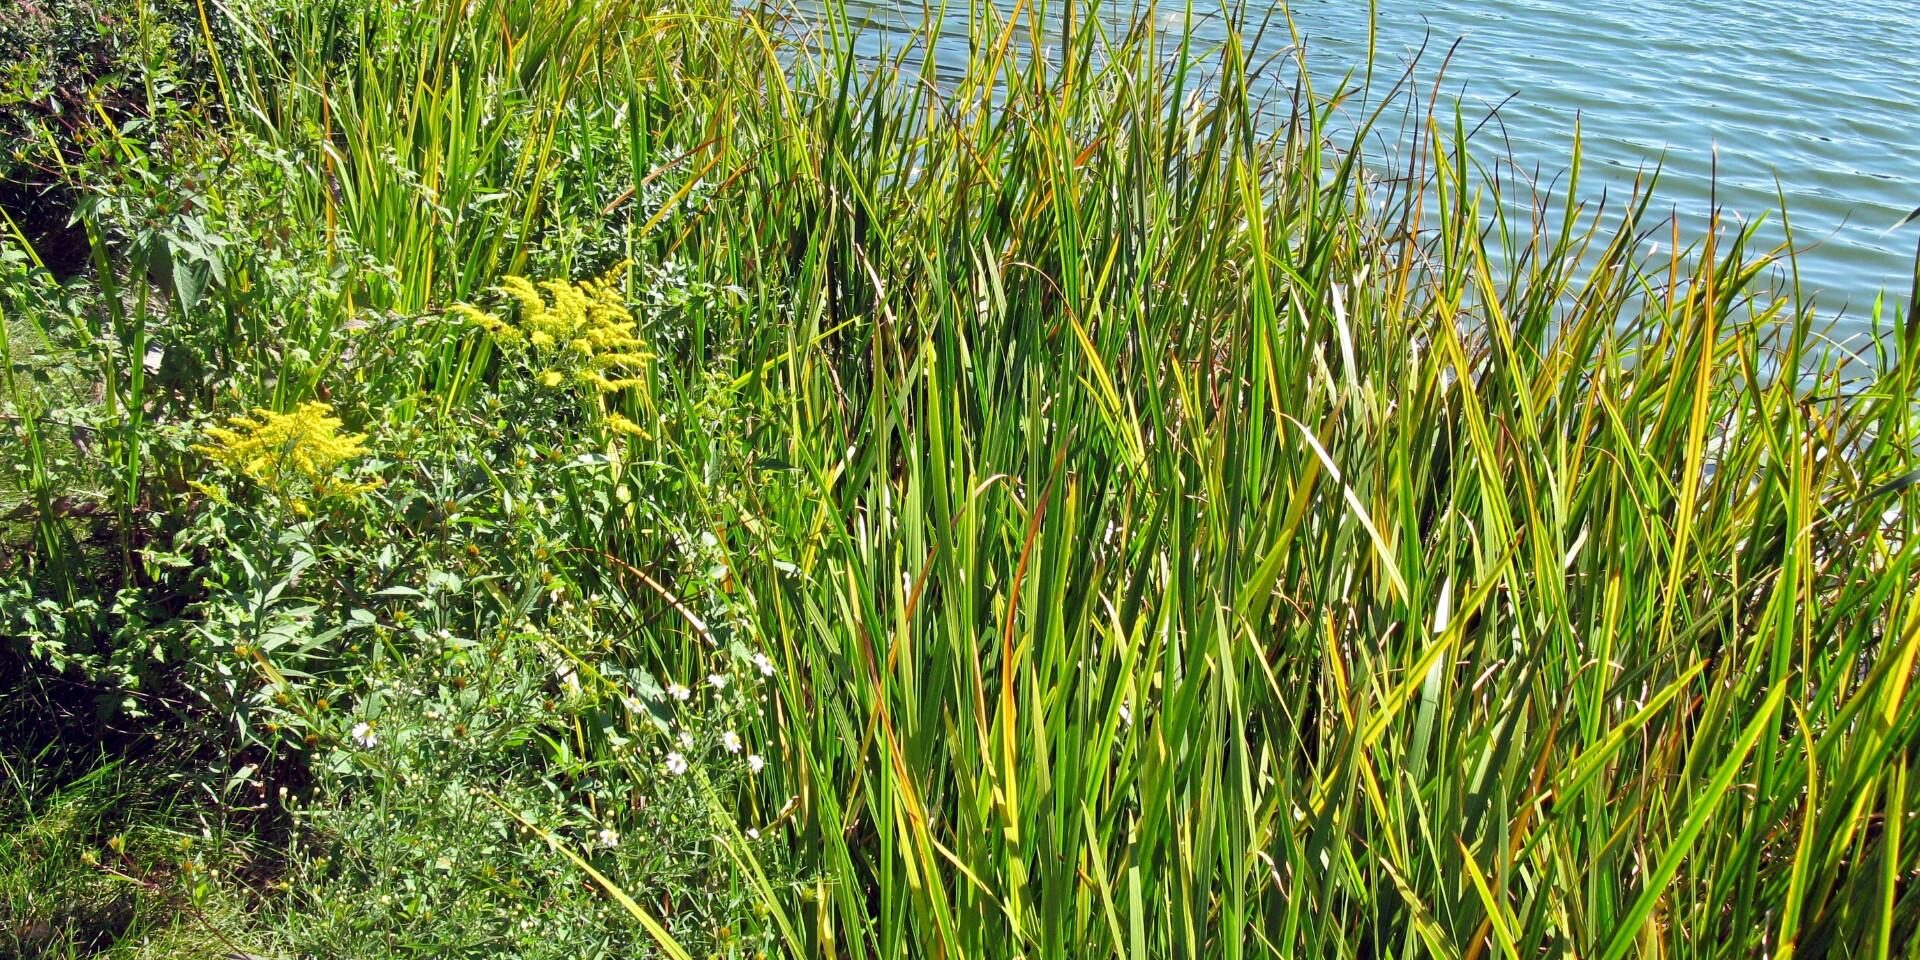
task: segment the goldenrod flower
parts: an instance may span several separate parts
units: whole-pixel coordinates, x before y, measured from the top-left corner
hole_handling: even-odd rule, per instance
[[[636,333],[637,325],[627,308],[615,277],[627,267],[623,262],[603,277],[574,282],[559,280],[534,281],[520,275],[503,278],[497,290],[517,307],[517,318],[510,321],[467,304],[455,304],[446,311],[489,333],[502,347],[517,348],[511,353],[542,389],[560,391],[576,384],[592,388],[594,396],[636,390],[645,404],[650,399],[647,369],[653,355]],[[618,413],[605,412],[602,421],[613,434],[643,438],[649,435],[640,425]]]
[[[518,319],[511,322],[467,304],[456,304],[447,310],[488,332],[506,346],[524,342],[531,347],[541,386],[557,390],[570,379],[593,386],[602,393],[646,386],[640,374],[652,357],[635,333],[637,326],[613,277],[626,267],[621,263],[605,276],[577,282],[561,280],[533,281],[520,275],[503,278],[498,290],[518,306]]]
[[[606,416],[606,423],[613,432],[643,438],[647,436],[646,431],[637,424],[617,412],[608,412]]]
[[[365,454],[365,434],[342,433],[342,422],[331,415],[331,408],[323,402],[306,402],[288,414],[256,408],[251,415],[230,418],[230,428],[214,427],[205,431],[211,443],[194,447],[195,451],[224,466],[278,492],[286,492],[291,482],[303,480],[316,496],[351,495],[373,488],[374,484],[339,480],[335,475],[340,466]],[[296,511],[305,505],[294,499]]]

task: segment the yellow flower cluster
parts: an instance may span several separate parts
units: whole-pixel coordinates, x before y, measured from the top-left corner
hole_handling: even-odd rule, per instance
[[[351,496],[374,488],[377,483],[340,480],[337,475],[338,467],[366,453],[364,434],[342,433],[342,421],[332,416],[329,404],[307,401],[288,414],[255,408],[251,416],[230,417],[230,428],[213,427],[205,431],[210,443],[193,447],[196,452],[281,494],[290,494],[294,482],[303,480],[314,496]],[[304,512],[302,503],[295,499],[295,510]]]
[[[615,276],[625,269],[623,263],[603,277],[577,282],[558,280],[535,282],[516,275],[503,279],[499,290],[519,306],[517,323],[467,304],[455,304],[448,311],[489,332],[500,345],[528,347],[539,384],[553,390],[572,382],[590,385],[603,393],[646,386],[642,372],[651,356],[635,333],[636,324],[622,299]]]

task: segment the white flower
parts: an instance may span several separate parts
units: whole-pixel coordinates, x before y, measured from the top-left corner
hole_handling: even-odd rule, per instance
[[[684,702],[690,699],[691,695],[691,690],[687,687],[676,682],[669,684],[667,690],[668,694],[676,700]]]
[[[665,767],[669,774],[678,776],[687,772],[689,765],[685,757],[680,753],[676,751],[668,754],[665,760]]]
[[[764,653],[756,653],[752,659],[753,664],[757,667],[761,674],[766,677],[771,677],[775,672],[775,668],[773,663],[769,657]]]
[[[377,746],[378,740],[371,723],[363,721],[356,724],[351,731],[351,738],[359,746],[364,749],[371,749]]]
[[[742,740],[736,732],[730,730],[723,733],[722,738],[722,743],[726,750],[731,753],[739,753],[742,748]]]
[[[691,732],[683,729],[678,736],[678,741],[683,748],[690,749],[694,746],[694,738]]]
[[[748,765],[751,772],[756,774],[764,768],[765,764],[764,758],[757,754],[750,754],[747,758]]]
[[[618,845],[619,841],[619,835],[617,831],[609,827],[600,829],[596,836],[600,846],[607,848],[612,848]]]
[[[644,706],[639,699],[631,696],[624,696],[622,699],[623,704],[628,711],[636,714],[643,712]]]
[[[746,832],[746,836],[751,840],[759,840],[761,835],[757,829],[749,828]]]
[[[708,682],[717,690],[724,690],[729,682],[729,678],[725,675],[716,673],[708,676]]]

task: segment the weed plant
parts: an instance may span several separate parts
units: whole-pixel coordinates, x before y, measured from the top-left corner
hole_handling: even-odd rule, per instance
[[[217,108],[175,112],[152,133],[102,125],[92,159],[70,165],[96,269],[65,288],[44,280],[25,248],[6,259],[6,415],[18,443],[3,597],[28,690],[78,684],[160,736],[198,745],[174,768],[212,817],[249,826],[202,883],[235,898],[261,846],[288,862],[229,924],[237,941],[336,955],[1375,957],[1910,956],[1917,919],[1915,487],[1915,304],[1876,301],[1872,351],[1843,354],[1793,279],[1794,249],[1755,249],[1751,223],[1660,219],[1652,172],[1628,190],[1587,190],[1575,142],[1558,200],[1499,175],[1460,111],[1414,79],[1365,63],[1329,87],[1297,55],[1249,63],[1246,36],[1289,31],[1285,17],[1231,23],[1224,47],[1091,3],[972,8],[966,62],[934,63],[933,20],[882,63],[855,57],[846,10],[746,12],[707,0],[207,5]],[[322,497],[260,481],[313,458],[304,438],[334,443]],[[220,454],[280,416],[328,423],[243,459]],[[142,208],[125,183],[182,187]]]

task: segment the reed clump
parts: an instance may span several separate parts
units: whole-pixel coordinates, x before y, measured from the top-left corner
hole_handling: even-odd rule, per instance
[[[336,706],[318,711],[294,674],[276,722],[338,772],[342,810],[368,796],[480,851],[468,823],[524,840],[571,932],[510,950],[566,949],[610,928],[633,950],[860,957],[1901,956],[1916,942],[1920,620],[1913,503],[1920,432],[1911,303],[1877,302],[1875,351],[1841,353],[1800,291],[1771,281],[1796,253],[1755,248],[1752,221],[1656,217],[1654,178],[1593,189],[1573,142],[1559,193],[1528,193],[1468,133],[1476,119],[1378,62],[1327,80],[1301,53],[1250,62],[1248,37],[1292,25],[1233,16],[1213,43],[1148,9],[975,3],[966,46],[942,44],[931,20],[880,59],[856,56],[847,8],[744,12],[707,0],[395,7],[366,0],[351,20],[290,8],[226,74],[232,125],[291,160],[282,195],[319,263],[354,274],[319,297],[222,288],[232,318],[281,299],[303,304],[283,343],[236,321],[208,357],[261,406],[297,410],[328,383],[390,471],[352,529],[317,525],[301,591],[368,646],[300,661]],[[529,375],[546,389],[583,389],[624,444],[607,444],[509,387]],[[403,786],[466,769],[506,771],[453,800]],[[393,689],[449,690],[432,716]],[[156,483],[123,459],[123,498]],[[498,285],[514,308],[462,307]],[[449,896],[484,919],[498,902]]]

